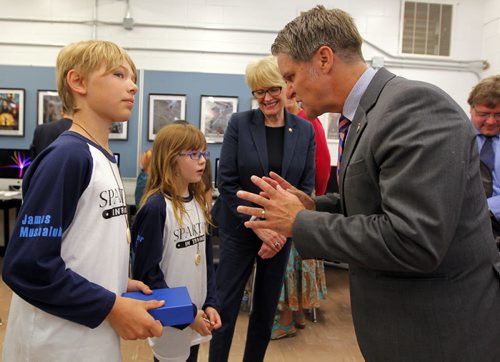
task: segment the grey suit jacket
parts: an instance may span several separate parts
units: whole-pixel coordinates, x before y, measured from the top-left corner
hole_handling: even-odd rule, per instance
[[[340,198],[330,195],[316,199],[318,212],[304,211],[298,214],[293,231],[295,245],[303,258],[320,257],[349,263],[352,312],[356,333],[361,350],[367,361],[500,361],[500,258],[493,239],[486,200],[479,173],[479,159],[474,133],[467,116],[453,100],[441,90],[429,84],[406,80],[380,68],[363,96],[349,130],[340,168]]]

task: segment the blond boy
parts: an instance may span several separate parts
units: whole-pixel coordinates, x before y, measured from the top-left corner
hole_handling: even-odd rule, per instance
[[[23,188],[23,204],[4,261],[3,278],[14,292],[10,309],[3,353],[4,361],[117,361],[121,359],[119,337],[134,339],[161,335],[162,325],[148,314],[146,310],[163,305],[160,301],[143,302],[121,297],[122,292],[140,290],[150,294],[149,288],[139,281],[128,280],[129,251],[128,226],[125,195],[119,172],[108,143],[109,130],[113,122],[124,122],[130,118],[137,90],[135,65],[123,49],[113,43],[104,41],[85,41],[64,46],[57,59],[56,74],[59,92],[65,110],[72,116],[73,125],[35,159],[24,179]]]

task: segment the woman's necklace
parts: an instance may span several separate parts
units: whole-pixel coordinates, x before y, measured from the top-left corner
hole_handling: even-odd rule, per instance
[[[107,157],[108,164],[112,172],[113,176],[114,179],[117,186],[118,190],[120,190],[120,185],[118,181],[119,177],[120,180],[122,185],[122,190],[123,188],[123,184],[120,173],[118,172],[118,178],[116,176],[112,165],[108,158]],[[74,121],[73,120],[73,124],[77,126],[83,130],[90,138],[93,141],[102,148],[107,149],[101,145],[94,136],[81,125]],[[126,222],[127,227],[126,230],[126,238],[128,243],[130,244],[131,242],[131,235],[130,226],[127,213],[126,212],[122,215],[124,215]]]

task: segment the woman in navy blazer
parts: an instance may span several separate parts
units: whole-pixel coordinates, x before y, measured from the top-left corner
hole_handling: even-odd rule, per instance
[[[251,175],[263,176],[274,170],[309,195],[314,187],[315,175],[315,154],[314,131],[310,123],[290,113],[285,110],[285,85],[275,58],[271,56],[250,64],[246,71],[246,80],[259,104],[259,109],[232,114],[224,138],[220,158],[218,181],[219,196],[213,208],[213,216],[219,228],[220,246],[220,261],[217,270],[217,285],[221,305],[220,314],[224,325],[214,332],[210,347],[209,362],[227,361],[244,288],[256,260],[257,264],[251,314],[249,321],[245,351],[243,361],[263,361],[270,338],[273,322],[290,248],[290,241],[283,236],[270,230],[252,231],[242,224],[250,218],[238,213],[235,208],[245,202],[235,196],[238,190],[259,192],[250,179]],[[262,242],[267,239],[272,241],[273,249]]]

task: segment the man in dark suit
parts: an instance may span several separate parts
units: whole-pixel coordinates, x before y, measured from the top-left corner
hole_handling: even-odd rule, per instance
[[[277,36],[272,48],[288,87],[288,96],[296,94],[310,118],[326,112],[341,112],[351,123],[345,138],[339,173],[339,197],[328,195],[313,200],[295,189],[277,175],[273,175],[274,181],[253,176],[252,181],[267,193],[262,195],[239,191],[237,196],[262,206],[238,206],[239,212],[264,218],[244,223],[252,229],[267,228],[292,237],[299,252],[304,258],[320,257],[349,263],[352,314],[359,346],[367,361],[489,361],[500,360],[500,259],[490,228],[489,213],[479,171],[479,155],[473,130],[467,116],[449,96],[435,86],[398,77],[383,68],[376,71],[365,64],[361,51],[362,40],[352,18],[340,9],[328,10],[320,5],[289,23]]]
[[[62,133],[70,128],[72,124],[72,120],[63,114],[63,118],[56,121],[51,122],[42,124],[37,126],[34,132],[32,143],[30,147],[31,154],[33,158],[37,156],[43,150],[47,147]]]
[[[472,90],[469,96],[468,101],[470,108],[471,121],[477,133],[477,141],[480,154],[480,167],[483,184],[487,198],[488,207],[490,211],[493,232],[496,238],[497,245],[500,249],[500,138],[500,75],[494,75],[486,78],[480,81]]]

